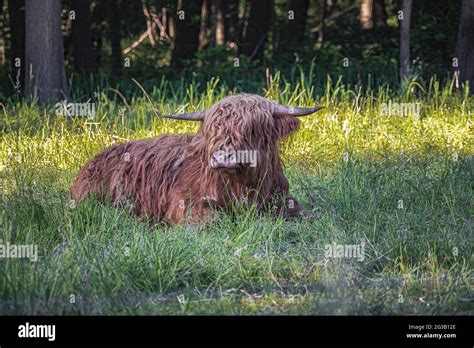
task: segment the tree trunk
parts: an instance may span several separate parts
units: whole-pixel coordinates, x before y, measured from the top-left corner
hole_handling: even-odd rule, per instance
[[[5,47],[4,34],[3,36],[4,30],[4,25],[5,21],[4,17],[3,6],[4,1],[0,0],[0,65],[3,65],[5,62]]]
[[[152,32],[153,34],[153,39],[155,43],[160,41],[162,37],[161,32],[162,34],[162,29],[163,27],[158,14],[157,8],[152,2],[149,7],[149,15],[151,20],[152,26],[154,25],[156,26]],[[153,57],[155,57],[155,54],[153,54]]]
[[[71,49],[72,43],[72,26],[73,26],[71,17],[68,10],[67,20],[63,31],[63,46],[65,54],[65,59],[67,60],[71,60],[72,52],[71,54],[72,48]]]
[[[462,0],[460,19],[456,52],[456,57],[458,60],[458,66],[454,68],[458,73],[461,82],[465,82],[469,81],[471,90],[471,92],[474,92],[474,88],[472,86],[474,83],[474,26],[474,1],[470,0]]]
[[[178,69],[184,67],[184,61],[194,58],[199,46],[200,20],[200,15],[202,0],[194,0],[190,1],[182,0],[178,0],[177,12],[175,16],[175,21],[176,29],[174,46],[171,61],[171,66]]]
[[[103,44],[103,36],[108,37],[106,32],[105,35],[102,29],[96,26],[92,26],[92,36],[93,44],[92,49],[96,67],[100,66],[102,46]],[[108,0],[105,1],[93,1],[91,9],[92,15],[93,23],[107,23],[107,10]],[[121,1],[117,0],[115,1]]]
[[[216,43],[216,33],[215,29],[216,25],[215,26],[216,14],[216,4],[215,0],[208,0],[209,6],[208,26],[210,29],[210,37],[208,42],[209,46],[214,46]]]
[[[248,21],[244,43],[242,50],[243,53],[253,59],[261,60],[262,59],[271,24],[273,11],[273,0],[250,0],[250,13]]]
[[[72,40],[73,60],[75,71],[82,73],[90,73],[96,71],[96,61],[93,54],[92,43],[91,16],[90,11],[90,0],[71,0],[71,8],[75,13],[75,17],[72,21]]]
[[[25,80],[25,89],[27,97],[37,97],[41,105],[43,105],[68,98],[68,88],[65,73],[63,43],[61,28],[61,20],[60,13],[61,7],[60,0],[25,0],[25,15],[25,53],[27,77]]]
[[[384,0],[374,0],[374,15],[375,25],[376,27],[381,28],[387,27],[387,14]]]
[[[239,35],[238,31],[239,21],[239,0],[224,0],[225,8],[225,34],[226,40],[235,44],[239,41]]]
[[[401,80],[405,79],[411,74],[410,61],[410,24],[411,18],[412,0],[403,0],[402,9],[402,18],[400,21],[400,70],[400,74]]]
[[[161,19],[163,26],[164,27],[160,28],[160,40],[162,40],[165,38],[169,38],[169,36],[167,33],[167,10],[164,6],[162,9],[161,7]]]
[[[201,7],[200,29],[199,36],[199,42],[198,51],[202,51],[207,44],[208,42],[208,34],[209,18],[209,8],[210,10],[209,1],[211,0],[202,0]]]
[[[15,85],[15,88],[19,93],[23,87],[25,72],[25,19],[24,0],[8,0],[8,5],[10,25],[10,30],[11,40],[9,54],[11,65],[12,78]]]
[[[111,43],[111,70],[113,74],[120,75],[122,68],[122,60],[121,37],[120,12],[119,4],[119,0],[108,0],[107,5],[107,19],[109,23],[109,35]]]
[[[288,4],[286,16],[286,28],[285,33],[282,38],[290,45],[300,42],[301,44],[304,39],[305,30],[306,26],[306,15],[308,8],[309,0],[290,0]],[[290,16],[290,11],[292,11],[291,19]]]
[[[239,30],[238,28],[239,36],[239,41],[242,47],[245,45],[244,39],[244,34],[245,34],[247,29],[246,29],[248,21],[250,15],[251,5],[249,0],[244,0],[243,7],[243,11],[242,15],[239,19]]]
[[[146,23],[148,36],[147,34],[147,36],[149,40],[152,47],[156,46],[157,37],[156,30],[156,25],[153,20],[152,17],[152,12],[151,7],[154,5],[148,5],[146,0],[142,0],[142,11],[144,15]]]
[[[174,40],[175,39],[176,27],[175,23],[174,16],[171,12],[168,12],[168,30],[170,39]]]
[[[325,4],[327,7],[328,16],[329,15],[331,15],[336,7],[337,5],[337,0],[326,0],[325,3]]]
[[[373,1],[371,0],[361,0],[360,11],[360,25],[363,30],[367,30],[372,28],[373,24],[372,17],[372,9]]]
[[[224,0],[214,0],[215,4],[215,31],[216,45],[224,45],[225,41],[225,33],[224,12]]]
[[[325,22],[327,17],[329,17],[332,13],[337,3],[337,0],[324,0],[323,11],[320,22],[320,25],[321,29],[319,30],[317,42],[322,43],[324,39]]]

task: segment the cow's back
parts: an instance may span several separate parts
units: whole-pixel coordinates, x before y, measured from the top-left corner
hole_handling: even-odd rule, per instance
[[[154,218],[161,218],[167,208],[167,198],[178,176],[181,165],[186,158],[193,143],[198,141],[198,136],[188,135],[164,135],[154,138],[132,141],[114,145],[100,153],[83,167],[78,174],[73,184],[70,197],[76,201],[80,201],[89,195],[94,194],[100,199],[111,198],[112,202],[116,205],[123,201],[127,201],[134,205],[134,211],[139,215],[144,215]]]

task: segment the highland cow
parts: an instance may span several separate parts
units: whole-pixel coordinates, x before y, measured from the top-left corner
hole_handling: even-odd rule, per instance
[[[227,210],[232,203],[244,200],[262,210],[271,209],[286,216],[299,216],[300,204],[289,195],[289,184],[284,174],[278,150],[278,142],[299,128],[300,122],[297,117],[312,114],[323,107],[303,108],[283,106],[259,96],[247,94],[240,94],[224,98],[209,109],[189,114],[167,115],[163,117],[182,120],[203,121],[197,135],[162,135],[154,138],[117,144],[100,153],[80,170],[72,186],[71,198],[78,202],[92,194],[102,200],[111,199],[115,206],[125,201],[132,204],[134,213],[144,218],[177,224],[207,220],[215,209]]]

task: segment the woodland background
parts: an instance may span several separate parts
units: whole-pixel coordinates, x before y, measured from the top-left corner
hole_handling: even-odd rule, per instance
[[[43,101],[70,96],[72,76],[91,78],[92,73],[97,82],[106,78],[109,85],[134,78],[140,80],[158,80],[163,78],[207,81],[210,77],[218,76],[232,87],[253,89],[265,81],[265,68],[288,75],[297,69],[309,70],[312,62],[319,77],[344,75],[348,83],[397,85],[403,77],[414,75],[429,78],[435,74],[442,79],[457,74],[457,85],[474,77],[474,35],[472,29],[474,6],[471,1],[411,0],[197,0],[164,1],[160,0],[62,0],[0,0],[0,97],[7,98],[13,95],[32,96],[35,88],[44,91],[38,97]],[[37,79],[26,79],[25,66],[38,66]]]

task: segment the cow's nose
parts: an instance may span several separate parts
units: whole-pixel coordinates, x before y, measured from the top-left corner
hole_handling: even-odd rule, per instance
[[[224,168],[231,169],[239,167],[238,163],[237,163],[235,155],[233,151],[224,151],[220,150],[215,152],[214,152],[211,159],[211,167],[214,168]]]

